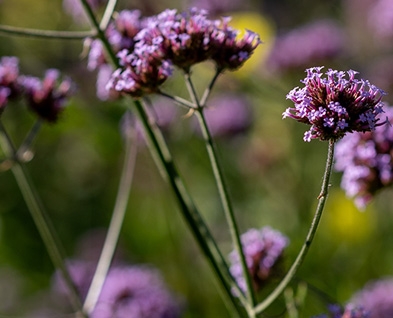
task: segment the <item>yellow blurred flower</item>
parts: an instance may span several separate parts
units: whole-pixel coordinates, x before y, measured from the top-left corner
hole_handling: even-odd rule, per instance
[[[376,222],[373,211],[372,206],[369,206],[366,211],[361,212],[354,204],[352,200],[346,197],[343,191],[339,190],[332,190],[327,201],[322,222],[321,231],[326,235],[337,241],[356,242],[363,241],[369,238],[376,226]]]
[[[229,24],[232,27],[241,31],[238,37],[242,37],[245,33],[246,29],[250,30],[256,33],[260,36],[262,43],[254,52],[250,59],[238,70],[234,74],[241,76],[246,76],[258,69],[258,66],[262,65],[266,58],[272,46],[274,37],[274,28],[272,22],[265,17],[261,14],[256,12],[236,12],[227,14],[232,17],[232,19]]]

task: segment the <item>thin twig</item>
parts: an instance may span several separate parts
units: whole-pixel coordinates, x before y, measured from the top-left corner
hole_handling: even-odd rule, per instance
[[[89,37],[96,37],[96,32],[92,30],[88,31],[67,31],[45,30],[34,29],[2,25],[0,25],[0,34],[28,37],[35,38],[58,39],[65,40],[80,40]]]
[[[117,3],[117,0],[109,0],[105,9],[105,11],[100,23],[100,29],[105,30],[106,30],[107,27],[111,19]]]
[[[178,96],[171,95],[166,93],[162,91],[159,91],[158,94],[173,101],[175,103],[184,108],[188,109],[188,110],[197,108],[196,107],[196,105],[190,102],[189,101]]]
[[[95,307],[111,264],[125,216],[130,190],[132,183],[137,152],[137,148],[136,131],[133,129],[133,133],[125,139],[126,150],[120,183],[114,208],[101,254],[89,289],[83,306],[85,312],[91,314]]]
[[[211,81],[205,90],[202,97],[200,101],[200,107],[204,107],[215,83],[222,71],[221,69],[217,68],[215,73]]]

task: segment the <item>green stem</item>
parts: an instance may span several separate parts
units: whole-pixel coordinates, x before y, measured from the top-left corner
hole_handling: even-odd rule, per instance
[[[37,120],[27,135],[25,139],[19,148],[16,153],[17,160],[19,160],[25,162],[29,161],[32,157],[32,155],[31,151],[29,151],[35,138],[40,130],[42,125],[42,121],[41,119],[37,119]]]
[[[226,218],[229,227],[231,238],[237,253],[238,253],[246,282],[247,290],[247,296],[249,304],[253,307],[255,306],[256,302],[255,294],[253,289],[252,282],[248,269],[240,238],[240,234],[238,229],[233,210],[229,197],[227,187],[226,187],[216,151],[214,142],[206,122],[203,112],[203,108],[199,102],[196,92],[190,77],[190,73],[188,71],[185,75],[186,83],[192,100],[197,106],[195,113],[198,119],[202,132],[205,141],[206,147],[212,168],[214,177],[216,182],[219,194]],[[217,72],[212,82],[214,84],[215,79],[219,76],[219,72]],[[205,94],[205,102],[208,94]],[[255,317],[253,314],[249,317]]]
[[[206,147],[212,168],[214,177],[216,181],[219,194],[222,204],[234,247],[239,256],[247,288],[247,295],[249,303],[253,308],[256,303],[255,295],[247,265],[240,238],[240,235],[226,186],[224,182],[223,176],[216,152],[214,143],[209,130],[203,113],[203,109],[198,109],[195,113],[197,117],[206,143]]]
[[[217,69],[211,81],[205,90],[203,95],[200,101],[200,107],[204,107],[215,83],[218,78],[218,76],[222,73],[222,69]]]
[[[119,63],[115,53],[113,51],[109,42],[106,38],[105,34],[105,30],[102,29],[97,19],[96,18],[92,9],[87,1],[88,0],[80,0],[80,2],[87,16],[89,21],[96,33],[96,35],[101,41],[108,56],[108,60],[117,68],[119,65]]]
[[[0,138],[1,146],[6,154],[7,156],[16,158],[11,168],[13,174],[20,189],[27,206],[44,243],[50,257],[55,267],[60,270],[65,283],[69,290],[69,295],[71,304],[76,311],[78,317],[87,317],[83,311],[81,302],[77,291],[64,262],[65,257],[62,246],[38,196],[29,177],[28,171],[22,163],[18,162],[16,155],[16,150],[2,123],[0,121],[0,133],[2,138]]]
[[[232,294],[231,289],[241,296],[239,298],[245,308],[248,308],[247,303],[242,295],[242,293],[234,281],[233,278],[229,272],[227,264],[205,222],[196,207],[181,178],[173,161],[171,154],[159,129],[155,123],[147,116],[142,104],[138,101],[134,101],[137,113],[145,129],[149,147],[161,174],[169,183],[174,193],[186,222],[190,228],[194,237],[221,284],[225,290],[226,298],[230,300],[240,314],[241,310],[238,305]]]
[[[74,40],[79,40],[83,39],[87,37],[93,37],[97,34],[93,31],[64,31],[46,30],[42,30],[26,28],[16,27],[12,26],[0,25],[0,34],[28,37],[41,38],[51,39]]]
[[[137,150],[136,134],[134,130],[133,136],[127,136],[125,141],[126,147],[126,151],[116,200],[110,223],[98,264],[89,289],[83,306],[85,312],[91,314],[95,307],[111,264],[118,240],[125,215],[134,172]]]
[[[107,27],[109,23],[115,8],[117,3],[117,0],[109,0],[107,5],[102,19],[101,20],[100,25],[100,29],[105,30]]]
[[[179,105],[180,106],[189,110],[191,109],[191,110],[196,108],[196,105],[178,96],[174,96],[161,91],[159,91],[158,94],[173,101],[174,103]]]
[[[309,230],[304,243],[298,255],[293,264],[285,276],[280,283],[266,299],[255,307],[255,312],[259,313],[263,311],[274,302],[277,298],[284,290],[293,278],[299,268],[303,262],[311,245],[319,224],[322,214],[327,197],[328,193],[330,176],[332,169],[334,154],[334,140],[329,140],[328,152],[325,170],[322,183],[321,191],[318,197],[319,201]]]

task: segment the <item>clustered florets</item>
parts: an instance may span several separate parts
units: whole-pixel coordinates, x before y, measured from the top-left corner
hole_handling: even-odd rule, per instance
[[[287,98],[294,102],[295,107],[289,108],[283,113],[283,118],[289,117],[306,124],[311,125],[310,130],[306,132],[303,139],[306,141],[311,141],[311,139],[331,140],[337,140],[343,137],[346,133],[356,131],[360,132],[373,131],[376,126],[380,125],[378,115],[383,113],[383,104],[381,99],[385,92],[364,79],[355,79],[357,72],[352,70],[346,72],[329,69],[324,75],[321,71],[323,67],[315,67],[307,69],[307,77],[302,81],[305,86],[302,88],[297,87],[288,93]]]
[[[242,248],[244,253],[248,269],[255,289],[260,290],[272,276],[281,258],[284,250],[289,243],[289,239],[279,232],[267,226],[260,229],[251,229],[241,235]],[[229,256],[231,264],[230,271],[232,275],[235,279],[240,289],[244,291],[247,291],[246,282],[243,273],[239,255],[236,251],[232,251]]]
[[[171,74],[174,66],[188,72],[193,65],[208,60],[213,60],[219,70],[234,70],[238,68],[249,58],[260,42],[258,35],[248,30],[243,37],[239,37],[239,32],[228,25],[230,19],[212,20],[208,19],[206,11],[193,8],[187,12],[180,13],[176,10],[166,10],[155,16],[141,19],[139,11],[122,11],[106,30],[106,34],[113,49],[118,55],[121,67],[114,72],[106,88],[113,95],[113,91],[128,94],[137,98],[145,94],[157,92],[158,88]],[[104,55],[102,45],[95,39],[90,45],[88,65],[90,69],[95,69],[107,63]]]
[[[19,75],[19,60],[15,57],[2,57],[0,60],[0,113],[3,111],[9,99],[21,97],[25,97],[29,106],[38,116],[47,121],[51,122],[55,122],[63,109],[67,97],[69,97],[74,90],[74,86],[70,79],[59,80],[60,74],[58,70],[52,69],[47,71],[43,80],[36,77]]]
[[[337,143],[335,155],[336,160],[335,169],[343,172],[341,187],[345,190],[348,197],[355,197],[355,203],[359,208],[364,209],[371,200],[377,191],[392,184],[393,184],[393,155],[392,151],[393,145],[393,129],[391,125],[393,122],[393,107],[385,107],[385,112],[389,120],[390,124],[385,125],[378,127],[372,132],[350,134]]]

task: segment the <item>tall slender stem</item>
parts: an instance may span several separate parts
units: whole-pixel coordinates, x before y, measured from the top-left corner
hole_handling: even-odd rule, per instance
[[[24,162],[29,161],[26,159],[32,159],[30,158],[26,158],[26,152],[28,152],[31,147],[33,142],[39,131],[42,125],[42,121],[41,119],[37,119],[37,120],[25,138],[25,139],[17,151],[16,155],[18,159],[24,161]]]
[[[303,262],[311,245],[318,227],[321,218],[328,193],[330,176],[332,169],[334,154],[334,140],[329,140],[328,152],[325,170],[322,183],[321,191],[318,197],[319,201],[309,230],[304,243],[298,255],[293,264],[285,276],[280,283],[264,301],[259,304],[255,307],[255,312],[259,313],[263,311],[274,302],[277,298],[284,290],[293,278],[299,268]]]
[[[146,116],[146,111],[143,110],[143,106],[137,101],[135,101],[136,111],[145,129],[149,144],[150,149],[158,167],[162,175],[169,183],[174,193],[183,215],[195,239],[213,270],[225,291],[227,297],[237,309],[240,315],[240,310],[237,305],[237,303],[232,294],[231,287],[237,294],[241,295],[241,291],[233,280],[225,260],[206,224],[201,215],[197,209],[182,180],[173,161],[171,154],[160,131],[154,122]],[[249,309],[244,297],[240,296],[240,300],[245,308]]]
[[[185,76],[186,83],[192,100],[197,106],[195,113],[198,119],[202,132],[205,141],[206,147],[212,168],[214,177],[217,184],[218,191],[229,228],[232,241],[237,252],[240,258],[244,277],[246,281],[248,301],[252,308],[256,305],[256,300],[250,275],[248,269],[240,238],[240,235],[227,189],[223,176],[216,152],[215,145],[206,122],[203,112],[203,108],[198,100],[196,92],[190,77],[190,73],[186,71]],[[217,78],[218,72],[214,78]],[[214,83],[215,79],[211,82]],[[205,99],[207,99],[206,95]]]
[[[42,38],[51,39],[74,40],[79,40],[83,39],[87,37],[92,37],[96,35],[96,32],[92,31],[64,31],[48,30],[44,30],[25,28],[4,25],[0,25],[0,34],[12,35],[17,36],[27,37]]]
[[[69,298],[73,307],[77,312],[77,317],[87,317],[83,311],[81,302],[75,286],[65,265],[63,248],[56,234],[54,227],[50,221],[29,177],[28,172],[24,165],[17,160],[16,154],[16,150],[3,125],[0,120],[0,132],[1,136],[0,141],[2,147],[7,156],[15,158],[11,170],[17,182],[27,206],[38,230],[44,243],[52,262],[57,269],[59,269],[63,277],[65,283],[69,290]]]
[[[127,136],[125,141],[126,147],[126,151],[116,200],[114,208],[101,254],[98,262],[97,267],[85,300],[83,307],[85,311],[90,314],[94,309],[101,291],[108,272],[117,246],[118,240],[125,215],[131,186],[133,177],[137,151],[136,134],[134,130],[132,136]]]

